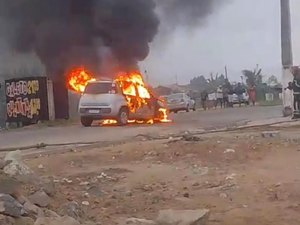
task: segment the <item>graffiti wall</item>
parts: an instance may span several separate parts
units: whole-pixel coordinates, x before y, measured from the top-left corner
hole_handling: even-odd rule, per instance
[[[26,78],[5,80],[6,96],[7,122],[22,122],[26,125],[35,123],[40,120],[48,120],[49,118],[48,108],[47,87],[47,77],[30,77]]]

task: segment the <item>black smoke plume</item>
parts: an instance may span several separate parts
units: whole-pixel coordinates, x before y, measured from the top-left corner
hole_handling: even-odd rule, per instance
[[[12,49],[18,52],[35,52],[46,67],[48,75],[54,77],[59,76],[69,68],[75,65],[84,65],[96,71],[99,64],[99,48],[108,46],[122,70],[137,66],[137,62],[145,59],[149,52],[149,44],[157,33],[159,21],[154,11],[155,5],[152,0],[39,0],[0,0],[0,19],[4,21],[11,28],[3,31],[4,27],[1,27],[1,35],[5,35]]]
[[[149,53],[149,45],[157,34],[160,22],[156,12],[160,12],[165,24],[172,28],[178,26],[195,26],[210,14],[218,0],[0,0],[0,35],[5,37],[12,49],[20,53],[35,52],[46,67],[47,74],[53,78],[58,78],[70,68],[76,65],[83,65],[96,72],[101,64],[99,56],[99,49],[108,49],[119,69],[125,70],[137,67],[138,62],[144,60]]]
[[[164,25],[169,26],[169,29],[173,29],[181,26],[193,28],[202,24],[209,15],[212,14],[216,7],[229,0],[156,0],[159,7],[160,14],[164,21]]]

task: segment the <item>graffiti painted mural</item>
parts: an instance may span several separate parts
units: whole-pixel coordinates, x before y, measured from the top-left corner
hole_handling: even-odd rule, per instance
[[[40,120],[49,120],[48,111],[47,84],[47,79],[44,77],[30,77],[28,78],[5,80],[6,95],[7,117],[7,122],[22,122],[25,124],[30,124],[35,123]]]

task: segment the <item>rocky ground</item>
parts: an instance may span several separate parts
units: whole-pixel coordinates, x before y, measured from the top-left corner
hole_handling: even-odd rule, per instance
[[[300,181],[299,177],[300,167],[299,126],[272,126],[198,135],[187,134],[182,136],[158,139],[142,136],[123,143],[110,144],[106,146],[95,145],[36,150],[24,153],[23,161],[18,152],[10,152],[0,163],[1,172],[0,179],[0,224],[11,225],[80,225],[95,225],[99,224],[112,225],[133,224],[174,225],[244,225],[248,224],[269,225],[298,225],[300,221]]]

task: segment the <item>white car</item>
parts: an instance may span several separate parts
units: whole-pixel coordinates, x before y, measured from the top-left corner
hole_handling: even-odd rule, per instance
[[[166,96],[167,102],[168,111],[177,113],[179,111],[184,111],[188,112],[191,110],[196,111],[196,105],[194,100],[184,93],[175,93],[177,94],[172,94],[168,96]]]
[[[126,99],[117,83],[113,81],[94,81],[89,83],[88,83],[83,94],[82,95],[79,102],[79,112],[81,120],[82,125],[87,127],[91,126],[94,120],[104,120],[108,119],[117,121],[119,125],[126,125],[128,122],[128,120],[149,120],[155,118],[160,109],[159,101],[156,99],[149,99],[149,104],[143,106],[139,108],[134,112],[129,109],[127,100]]]
[[[230,99],[231,99],[231,102],[229,103],[234,104],[244,104],[249,105],[249,97],[248,93],[242,93],[244,94],[240,97],[242,97],[240,100],[237,94],[233,94]]]

